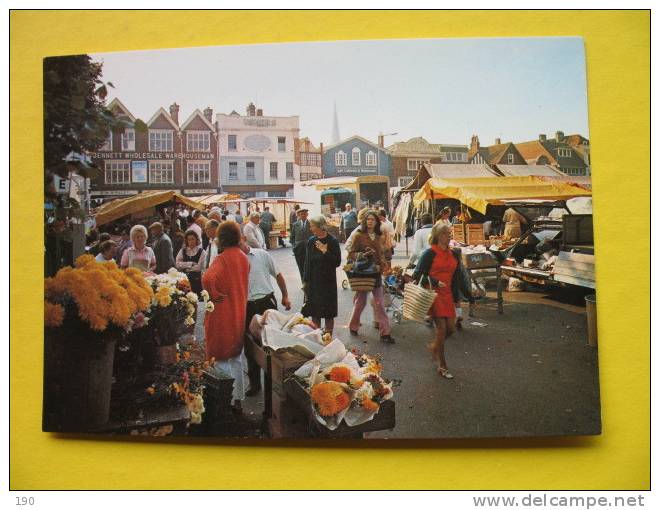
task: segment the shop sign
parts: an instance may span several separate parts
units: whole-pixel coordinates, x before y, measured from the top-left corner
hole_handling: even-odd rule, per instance
[[[181,152],[177,153],[173,152],[94,152],[89,154],[92,159],[113,160],[171,160],[175,159],[188,160],[215,160],[215,154],[211,152]]]
[[[132,161],[131,165],[132,169],[132,183],[147,183],[147,161]]]
[[[219,190],[215,189],[185,189],[183,190],[184,194],[217,194]]]
[[[105,190],[101,191],[91,191],[92,196],[123,196],[134,195],[138,194],[138,190]]]

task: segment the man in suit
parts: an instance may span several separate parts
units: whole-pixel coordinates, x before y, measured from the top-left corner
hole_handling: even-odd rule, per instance
[[[303,275],[307,243],[312,234],[311,233],[308,218],[308,209],[298,209],[298,220],[292,225],[291,234],[291,243],[293,247],[293,253],[302,279]]]
[[[154,222],[149,228],[150,231],[154,240],[152,248],[156,258],[156,273],[159,274],[165,273],[175,265],[172,242],[168,235],[164,232],[163,225],[159,222]]]

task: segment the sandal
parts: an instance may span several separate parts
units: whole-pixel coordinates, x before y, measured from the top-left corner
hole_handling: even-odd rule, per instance
[[[381,336],[380,339],[382,342],[390,344],[394,344],[395,342],[395,340],[389,335],[383,335],[385,336]]]
[[[438,374],[442,377],[446,378],[447,379],[453,379],[454,377],[449,371],[447,368],[438,367],[437,370]]]

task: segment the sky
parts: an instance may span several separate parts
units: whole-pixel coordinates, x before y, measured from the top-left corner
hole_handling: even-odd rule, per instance
[[[553,136],[556,131],[588,137],[586,74],[583,39],[577,37],[473,39],[435,39],[298,43],[212,47],[92,54],[94,60],[103,62],[103,79],[114,83],[107,101],[117,97],[137,117],[147,121],[162,105],[166,110],[173,101],[180,105],[179,119],[182,123],[195,109],[209,106],[217,113],[230,113],[233,109],[244,115],[247,104],[252,101],[268,116],[300,116],[301,137],[308,136],[315,145],[332,143],[333,106],[336,102],[341,138],[358,135],[376,142],[379,133],[398,133],[386,137],[386,145],[421,135],[431,143],[468,145],[473,134],[477,134],[482,145],[491,145],[495,138],[516,142],[537,139],[541,133]]]

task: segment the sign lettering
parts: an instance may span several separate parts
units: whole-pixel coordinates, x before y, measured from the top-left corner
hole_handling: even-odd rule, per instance
[[[160,152],[145,152],[141,153],[135,152],[97,152],[89,154],[92,159],[114,160],[118,159],[131,160],[170,160],[175,159],[206,160],[215,160],[215,153],[191,152],[180,153]]]

